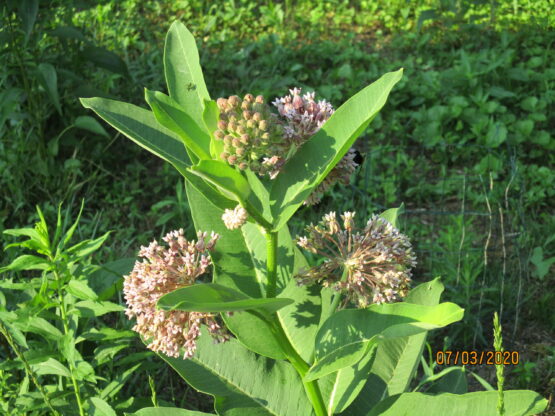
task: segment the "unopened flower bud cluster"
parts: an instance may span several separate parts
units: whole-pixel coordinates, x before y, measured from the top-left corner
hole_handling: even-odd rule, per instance
[[[223,215],[222,214],[222,219],[226,227],[231,230],[238,229],[246,222],[248,215],[247,211],[238,204],[235,209],[231,210],[226,208]]]
[[[154,241],[147,247],[142,247],[138,255],[144,259],[136,262],[131,273],[124,278],[124,293],[127,305],[126,314],[129,318],[136,317],[136,325],[132,328],[146,340],[150,340],[148,348],[156,352],[161,352],[172,357],[178,357],[181,349],[185,349],[184,358],[191,357],[196,349],[196,340],[200,334],[200,327],[203,323],[218,343],[229,338],[228,333],[218,324],[215,314],[195,312],[173,311],[164,311],[156,308],[157,301],[164,295],[182,287],[193,285],[198,277],[206,272],[211,264],[208,253],[215,245],[219,236],[213,233],[209,239],[205,232],[198,232],[198,241],[187,241],[182,230],[169,232],[163,239],[168,246],[163,246]]]
[[[283,133],[281,124],[277,122],[275,114],[271,113],[269,106],[264,103],[264,98],[260,95],[255,98],[252,94],[246,94],[242,100],[237,96],[232,96],[228,98],[218,98],[217,103],[220,113],[220,118],[217,129],[214,134],[216,139],[224,142],[224,149],[219,158],[243,170],[248,168],[262,176],[276,169],[276,165],[282,162],[280,158],[267,162],[273,155],[281,155],[285,149],[285,144],[282,138]]]
[[[390,223],[379,216],[372,216],[363,229],[356,228],[354,222],[354,212],[346,212],[342,215],[343,229],[337,220],[335,212],[330,212],[317,226],[311,225],[306,228],[308,236],[298,237],[297,244],[304,249],[322,256],[326,259],[322,265],[300,271],[296,277],[299,284],[306,285],[321,281],[324,286],[346,293],[344,306],[350,302],[363,308],[373,303],[378,304],[397,301],[406,296],[411,280],[411,268],[417,264],[409,239]]]

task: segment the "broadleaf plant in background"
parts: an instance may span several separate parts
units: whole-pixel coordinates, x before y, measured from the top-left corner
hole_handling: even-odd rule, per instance
[[[264,97],[250,94],[211,100],[203,79],[194,37],[182,23],[174,22],[169,31],[164,52],[165,72],[169,95],[147,91],[146,97],[152,111],[102,98],[81,99],[82,103],[136,143],[172,164],[185,178],[187,196],[198,240],[188,240],[181,229],[167,234],[162,245],[155,241],[140,250],[142,259],[124,281],[128,317],[137,319],[135,330],[143,336],[144,342],[197,390],[214,396],[217,414],[274,415],[284,416],[341,414],[348,415],[406,414],[418,408],[418,414],[480,416],[496,414],[497,395],[484,392],[453,395],[446,393],[424,394],[408,390],[424,346],[426,332],[461,320],[464,311],[455,304],[438,302],[444,286],[437,279],[409,289],[414,258],[409,240],[397,228],[397,209],[372,217],[360,228],[354,212],[326,214],[321,223],[307,227],[307,235],[292,239],[286,223],[303,204],[314,204],[335,182],[346,182],[356,166],[351,146],[385,104],[390,91],[402,76],[402,70],[388,73],[350,98],[335,111],[325,100],[316,101],[314,92],[301,95],[300,89],[290,89],[290,95],[276,99],[273,110]],[[545,408],[547,402],[533,391],[504,391],[506,415],[532,415]],[[323,258],[321,265],[311,268],[299,247]],[[162,414],[162,408],[146,408],[134,414],[144,416]],[[176,408],[175,414],[198,414]]]

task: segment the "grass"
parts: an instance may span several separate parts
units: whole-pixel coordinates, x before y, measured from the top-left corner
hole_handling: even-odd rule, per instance
[[[99,264],[135,255],[138,247],[174,228],[192,229],[179,175],[104,126],[78,122],[78,117],[91,116],[78,103],[77,97],[102,95],[142,104],[143,88],[163,90],[162,50],[165,32],[173,19],[182,19],[200,41],[201,61],[212,97],[250,92],[271,97],[282,95],[293,85],[313,90],[336,105],[386,71],[405,67],[405,75],[383,111],[356,145],[366,158],[349,188],[334,189],[315,210],[302,210],[292,223],[292,232],[300,232],[304,223],[318,220],[326,211],[356,210],[359,218],[403,202],[407,210],[402,225],[414,243],[419,259],[416,280],[442,275],[447,288],[445,298],[466,307],[465,320],[433,338],[434,347],[481,348],[491,344],[491,318],[494,311],[499,311],[508,345],[542,344],[555,330],[552,313],[554,274],[548,259],[555,257],[555,222],[550,211],[555,191],[553,123],[555,23],[547,1],[515,2],[359,1],[315,2],[311,0],[275,2],[225,1],[142,2],[127,0],[93,3],[54,1],[40,7],[34,20],[32,9],[18,9],[15,1],[1,7],[0,54],[4,63],[0,73],[0,189],[0,230],[28,225],[35,220],[34,205],[40,205],[48,218],[54,217],[59,202],[74,212],[84,197],[87,206],[77,233],[79,238],[93,238],[113,229],[112,237],[95,258]],[[507,386],[526,386],[547,394],[552,380],[553,353],[542,349],[527,365],[507,375]],[[147,385],[147,371],[157,380],[159,399],[179,403],[175,393],[185,386],[165,367],[152,361],[134,375],[129,385]],[[4,252],[1,264],[9,262],[16,253]],[[132,387],[123,387],[120,398],[128,398]],[[130,326],[120,318],[113,326]],[[200,400],[197,408],[209,410]],[[137,341],[136,352],[145,351]],[[150,396],[146,386],[141,396]]]

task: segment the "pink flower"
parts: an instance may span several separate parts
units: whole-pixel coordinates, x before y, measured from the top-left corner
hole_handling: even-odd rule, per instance
[[[124,278],[124,293],[127,305],[126,314],[130,319],[135,317],[137,322],[133,329],[150,342],[147,347],[156,352],[161,352],[172,357],[178,357],[182,347],[185,351],[184,358],[191,357],[196,349],[195,339],[200,335],[200,324],[205,324],[217,341],[224,341],[229,338],[224,329],[217,323],[215,315],[207,313],[176,311],[164,311],[156,308],[156,303],[160,297],[177,289],[194,284],[197,278],[206,272],[211,264],[207,252],[213,248],[219,236],[213,232],[207,242],[207,232],[198,232],[198,242],[186,240],[182,229],[168,233],[163,239],[168,247],[161,246],[155,240],[147,247],[141,247],[139,254],[144,260],[136,262],[132,272]]]
[[[296,242],[300,247],[325,258],[324,263],[306,270],[301,270],[296,277],[300,284],[312,284],[319,281],[326,287],[331,287],[346,294],[344,306],[349,302],[355,303],[360,307],[365,307],[371,303],[381,303],[398,301],[407,294],[411,278],[410,269],[417,264],[409,239],[387,221],[375,215],[370,218],[363,230],[354,227],[354,212],[347,212],[342,215],[344,230],[337,221],[335,211],[325,216],[320,224],[307,227],[308,236],[298,237]]]

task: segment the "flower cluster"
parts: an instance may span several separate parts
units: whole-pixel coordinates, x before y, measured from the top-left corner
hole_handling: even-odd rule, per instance
[[[217,129],[214,134],[216,139],[224,142],[224,150],[219,157],[230,164],[237,166],[242,170],[247,168],[261,175],[274,171],[283,160],[276,155],[282,155],[286,149],[283,139],[282,125],[277,120],[277,116],[270,111],[270,107],[264,103],[264,98],[260,95],[255,98],[252,94],[246,94],[242,102],[238,96],[232,96],[227,99],[221,97],[216,101],[220,111],[220,118]],[[277,157],[272,159],[272,155]]]
[[[318,131],[334,112],[332,105],[325,100],[315,101],[315,92],[307,93],[301,96],[301,88],[294,88],[290,90],[290,95],[278,98],[273,103],[282,117],[286,120],[286,124],[284,128],[284,137],[298,146],[302,145],[307,140]]]
[[[219,236],[213,233],[208,240],[206,232],[198,232],[198,242],[185,240],[183,230],[169,232],[163,239],[168,247],[161,246],[155,240],[147,247],[141,247],[139,255],[144,261],[137,261],[131,273],[124,280],[124,293],[127,305],[126,314],[130,319],[136,317],[137,322],[133,329],[146,339],[150,339],[149,349],[177,358],[181,347],[185,350],[184,358],[191,357],[196,349],[196,340],[200,333],[200,325],[204,323],[217,342],[228,340],[228,336],[224,329],[218,324],[214,315],[207,313],[157,310],[156,303],[160,297],[179,288],[194,284],[197,278],[208,270],[211,263],[207,252],[213,248]]]
[[[245,223],[248,216],[247,212],[244,208],[239,205],[238,204],[234,210],[226,209],[223,214],[222,219],[226,227],[231,230],[239,228]]]
[[[296,244],[311,252],[325,257],[324,264],[305,270],[301,270],[296,277],[299,284],[311,284],[321,281],[325,287],[331,287],[346,294],[344,306],[351,301],[361,307],[365,307],[372,303],[394,302],[406,296],[411,279],[410,268],[417,264],[408,238],[386,220],[378,216],[372,216],[363,229],[357,229],[354,224],[354,212],[346,212],[341,216],[343,220],[343,230],[337,220],[334,211],[325,216],[320,224],[307,227],[308,236],[299,237]]]

